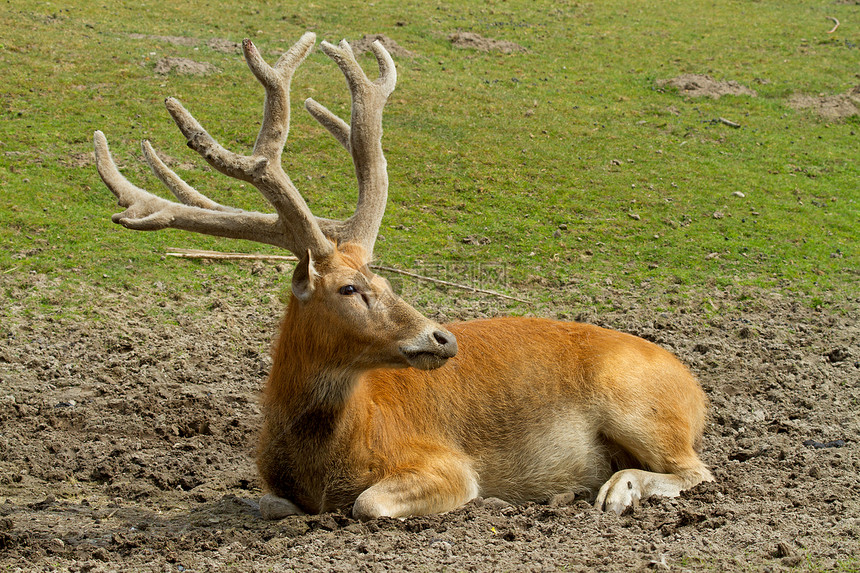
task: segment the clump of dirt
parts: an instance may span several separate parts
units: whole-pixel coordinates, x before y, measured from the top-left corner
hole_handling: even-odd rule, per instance
[[[507,54],[529,51],[526,48],[514,42],[494,39],[484,37],[476,33],[463,31],[459,31],[449,35],[448,39],[456,48],[473,49],[482,52],[499,52]]]
[[[225,39],[219,38],[212,38],[206,41],[206,45],[212,50],[224,53],[241,53],[242,49],[242,44],[240,43]]]
[[[58,162],[62,165],[67,167],[78,168],[88,167],[95,164],[95,157],[94,152],[90,151],[80,152],[59,158]]]
[[[696,74],[686,74],[669,79],[657,79],[656,84],[659,89],[674,88],[682,95],[690,97],[710,97],[716,100],[725,95],[740,95],[756,97],[757,93],[752,89],[733,80],[725,81],[718,81],[708,75]]]
[[[362,54],[371,50],[371,46],[373,42],[378,40],[392,56],[398,57],[413,58],[417,54],[400,46],[396,41],[382,34],[369,34],[363,36],[361,39],[350,43],[351,48],[356,55]]]
[[[789,104],[792,108],[802,110],[810,110],[824,119],[831,120],[838,120],[860,114],[860,84],[841,94],[827,96],[823,95],[815,96],[804,94],[795,94],[789,98]]]
[[[155,72],[162,75],[172,74],[183,75],[194,75],[198,76],[207,75],[220,71],[214,65],[207,62],[197,62],[188,58],[178,57],[166,57],[161,59],[156,63]]]
[[[145,40],[154,41],[176,45],[189,47],[196,46],[199,41],[195,38],[180,36],[173,36],[151,35],[136,33],[132,33],[128,35],[130,39],[141,40]]]
[[[674,499],[650,498],[629,514],[601,513],[574,496],[544,504],[509,505],[495,500],[476,500],[448,514],[359,522],[342,513],[289,517],[272,523],[262,520],[257,502],[262,494],[253,461],[256,434],[262,421],[257,397],[271,364],[267,349],[278,325],[280,305],[273,295],[249,306],[245,292],[277,293],[288,281],[277,268],[266,266],[242,279],[219,265],[189,266],[203,287],[189,295],[157,282],[151,288],[75,287],[46,274],[0,273],[0,458],[0,571],[223,570],[228,563],[241,571],[497,570],[780,570],[801,565],[814,570],[851,569],[860,553],[860,495],[856,486],[860,463],[860,386],[860,326],[856,301],[816,311],[786,292],[712,288],[671,303],[670,311],[631,291],[608,287],[594,299],[579,294],[576,283],[557,290],[548,316],[579,320],[630,332],[671,350],[698,375],[712,405],[701,456],[717,478]],[[441,307],[428,310],[420,298],[440,299],[409,283],[406,296],[435,319],[466,319],[504,313],[498,302],[452,290]],[[87,308],[79,310],[64,297],[85,297]],[[593,311],[595,299],[611,310]]]
[[[136,33],[131,33],[128,38],[139,40],[143,40],[152,41],[187,47],[194,47],[201,44],[201,40],[192,37],[178,36],[151,35]],[[233,41],[221,38],[210,38],[203,43],[212,50],[224,53],[237,53],[241,52],[241,44]]]

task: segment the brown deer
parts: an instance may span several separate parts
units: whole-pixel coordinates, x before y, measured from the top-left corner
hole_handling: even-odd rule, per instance
[[[274,207],[276,214],[250,212],[220,205],[191,188],[163,163],[146,140],[142,145],[146,162],[182,204],[157,197],[131,183],[118,172],[101,131],[94,134],[98,173],[126,210],[113,216],[113,221],[134,230],[178,229],[278,245],[300,257],[291,282],[291,295],[273,351],[273,364],[264,394],[264,419],[257,464],[268,493],[260,503],[265,517],[348,508],[360,519],[450,511],[478,496],[502,498],[511,502],[540,501],[559,493],[596,492],[595,506],[620,513],[650,495],[674,496],[712,476],[696,454],[706,417],[706,399],[695,377],[670,353],[638,337],[589,325],[530,318],[478,320],[442,326],[426,318],[393,293],[388,283],[368,269],[387,198],[388,179],[381,141],[383,107],[397,82],[392,58],[378,41],[371,47],[379,64],[379,78],[372,82],[361,69],[348,43],[321,43],[321,50],[336,62],[347,79],[352,101],[350,125],[310,98],[304,106],[351,154],[358,182],[357,209],[344,221],[315,218],[282,167],[281,154],[289,132],[291,76],[316,43],[314,34],[306,33],[272,68],[248,39],[242,44],[248,65],[265,88],[264,118],[251,155],[238,155],[220,146],[174,98],[165,104],[189,145],[221,173],[253,184]]]

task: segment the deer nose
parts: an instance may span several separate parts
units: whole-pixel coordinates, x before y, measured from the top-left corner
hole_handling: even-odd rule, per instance
[[[440,347],[440,355],[449,358],[455,356],[458,350],[456,337],[451,333],[445,330],[439,329],[434,331],[432,335],[434,340]]]

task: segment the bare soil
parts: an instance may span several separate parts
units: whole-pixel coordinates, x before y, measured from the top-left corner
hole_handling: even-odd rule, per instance
[[[507,54],[519,52],[527,52],[526,48],[514,42],[483,37],[477,33],[464,31],[458,31],[448,36],[449,41],[457,48],[473,49],[482,52],[499,52]]]
[[[371,50],[371,46],[374,41],[379,41],[393,57],[408,58],[414,58],[416,54],[408,49],[402,47],[393,39],[383,34],[366,34],[359,40],[350,43],[351,48],[355,54],[362,54]]]
[[[191,47],[195,46],[199,43],[198,39],[190,37],[180,36],[146,35],[148,34],[132,33],[128,35],[128,37],[135,40],[146,40],[152,42],[158,42],[171,44],[180,46]]]
[[[860,84],[848,90],[844,94],[814,96],[806,94],[795,94],[789,98],[789,104],[792,108],[809,110],[827,120],[841,120],[856,115],[860,115]]]
[[[166,57],[159,60],[155,66],[155,73],[165,75],[169,74],[186,75],[207,75],[218,72],[218,68],[207,62],[198,62],[189,58],[179,57]]]
[[[241,44],[227,39],[219,38],[211,38],[204,41],[197,38],[182,36],[168,36],[150,35],[138,33],[131,33],[128,37],[135,40],[145,40],[150,43],[155,42],[166,43],[179,46],[188,47],[196,47],[202,44],[215,51],[226,53],[241,53]]]
[[[704,439],[703,456],[718,481],[702,485],[676,499],[651,499],[622,517],[597,512],[583,499],[556,499],[553,503],[511,506],[499,500],[478,500],[445,515],[358,522],[340,513],[262,521],[256,501],[262,495],[252,459],[260,420],[258,394],[270,364],[267,351],[281,311],[275,295],[288,281],[273,267],[257,265],[241,288],[215,274],[207,275],[199,292],[177,292],[157,283],[150,290],[92,285],[82,290],[45,275],[0,274],[4,300],[0,313],[0,566],[7,571],[437,570],[735,570],[776,571],[796,568],[858,570],[860,550],[860,355],[857,298],[845,305],[814,309],[787,293],[715,288],[677,298],[667,313],[634,292],[606,289],[599,303],[610,311],[594,311],[572,288],[554,293],[563,303],[542,314],[602,324],[642,336],[674,351],[697,373],[711,400],[712,416]],[[447,303],[427,314],[452,320],[494,314],[498,304],[454,291],[441,295]],[[269,296],[249,305],[248,290]],[[71,309],[66,300],[88,301]]]
[[[686,74],[672,78],[656,80],[657,88],[674,88],[682,95],[689,97],[707,97],[718,99],[725,95],[740,95],[756,97],[757,93],[752,89],[733,80],[725,81],[719,81],[707,75],[699,74]]]

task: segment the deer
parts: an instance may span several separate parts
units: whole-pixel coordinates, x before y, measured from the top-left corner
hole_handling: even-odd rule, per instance
[[[343,146],[352,158],[359,192],[354,213],[343,221],[314,216],[281,164],[289,129],[291,80],[297,68],[316,45],[315,33],[307,32],[271,66],[249,39],[242,43],[245,61],[265,91],[263,121],[249,156],[224,149],[174,97],[164,103],[189,146],[219,172],[254,186],[274,208],[274,213],[247,211],[220,204],[188,185],[160,159],[148,141],[141,142],[144,160],[178,201],[168,200],[135,186],[119,172],[101,130],[94,133],[96,165],[100,177],[125,210],[112,216],[112,221],[132,230],[153,231],[170,228],[272,245],[286,249],[298,258],[289,286],[289,299],[272,350],[272,366],[262,394],[262,425],[255,464],[266,493],[260,501],[262,517],[277,519],[287,515],[349,510],[358,520],[448,512],[478,498],[499,498],[510,503],[544,502],[559,494],[587,495],[597,509],[622,514],[650,496],[674,497],[713,476],[698,456],[707,415],[707,399],[697,379],[673,354],[642,338],[590,324],[524,317],[479,319],[443,325],[429,319],[394,293],[388,281],[371,271],[370,265],[387,200],[388,174],[382,144],[382,114],[397,78],[394,61],[380,41],[371,46],[380,71],[374,81],[366,75],[347,41],[319,47],[342,71],[352,98],[349,124],[312,98],[303,106]]]

